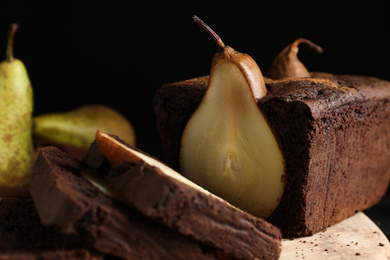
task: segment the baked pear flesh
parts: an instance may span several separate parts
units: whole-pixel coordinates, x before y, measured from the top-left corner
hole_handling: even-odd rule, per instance
[[[261,98],[267,93],[261,72],[254,60],[247,55],[236,52],[231,48],[223,44],[220,40],[216,40],[221,50],[217,52],[213,60],[208,87],[204,97],[199,106],[188,122],[184,130],[181,141],[180,160],[182,174],[199,185],[236,206],[252,214],[266,219],[277,206],[283,194],[284,188],[283,178],[285,171],[283,155],[263,113],[258,108],[255,98]]]

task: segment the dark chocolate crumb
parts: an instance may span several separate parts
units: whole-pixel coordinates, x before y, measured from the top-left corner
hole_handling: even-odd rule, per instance
[[[358,252],[355,254],[358,256],[362,255]]]
[[[328,249],[323,250],[326,251],[328,251]]]
[[[386,246],[382,243],[379,243],[379,246],[384,247],[382,246]]]

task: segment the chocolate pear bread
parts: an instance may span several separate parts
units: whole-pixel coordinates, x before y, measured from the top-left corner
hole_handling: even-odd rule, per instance
[[[30,185],[31,195],[33,199],[41,220],[45,226],[53,226],[59,229],[63,234],[76,235],[82,238],[84,242],[90,244],[99,252],[122,259],[217,259],[216,250],[185,237],[157,223],[142,216],[139,212],[104,194],[90,182],[81,175],[81,162],[55,147],[43,147],[36,160]]]
[[[89,247],[80,237],[69,235],[65,235],[53,228],[43,226],[39,218],[32,200],[13,197],[0,198],[0,259],[13,259],[17,260],[46,259],[105,259],[104,255]]]
[[[284,237],[295,237],[311,235],[358,212],[366,209],[377,203],[385,193],[389,184],[390,172],[390,82],[371,77],[360,76],[336,75],[321,73],[312,73],[310,78],[288,78],[280,80],[265,79],[268,94],[257,102],[258,106],[267,118],[282,151],[286,166],[285,187],[280,204],[267,220],[281,229]],[[207,88],[209,78],[206,76],[162,86],[156,93],[154,101],[158,128],[166,163],[180,173],[179,154],[182,134],[187,122],[198,106]]]
[[[84,159],[84,163],[90,168],[96,170],[98,174],[102,176],[109,185],[115,189],[127,203],[141,212],[147,217],[153,219],[182,234],[222,250],[226,254],[231,255],[238,259],[278,259],[281,249],[281,234],[278,229],[265,221],[248,214],[234,207],[223,200],[214,196],[144,153],[138,151],[122,141],[106,134],[98,133],[95,141],[91,146]],[[116,160],[128,151],[130,159],[124,158],[122,162],[111,166],[104,154],[104,150],[109,152]],[[102,148],[102,143],[107,146]]]

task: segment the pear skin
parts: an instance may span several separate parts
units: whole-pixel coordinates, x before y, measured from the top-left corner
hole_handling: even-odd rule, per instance
[[[34,117],[34,121],[33,134],[34,138],[40,138],[70,145],[87,150],[92,142],[94,141],[97,129],[116,135],[130,144],[135,146],[135,132],[131,124],[125,117],[115,110],[109,107],[102,105],[86,105],[67,112],[45,114]]]
[[[322,53],[323,49],[319,46],[304,38],[299,38],[289,45],[282,50],[274,60],[267,72],[267,77],[274,79],[293,78],[310,77],[310,73],[302,62],[298,58],[299,44],[303,43],[307,45],[318,53]]]
[[[34,159],[34,152],[31,132],[32,124],[33,102],[33,94],[31,84],[24,64],[19,60],[14,58],[12,49],[13,39],[17,26],[13,24],[10,31],[7,47],[7,55],[6,59],[0,63],[0,159],[0,185],[15,187],[25,186],[29,183]]]

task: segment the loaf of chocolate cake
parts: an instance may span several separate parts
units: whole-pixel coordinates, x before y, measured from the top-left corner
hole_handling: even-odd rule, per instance
[[[385,193],[389,184],[390,174],[390,82],[371,77],[342,75],[338,76],[322,73],[312,73],[311,78],[289,78],[281,80],[265,79],[268,94],[256,103],[267,118],[284,156],[286,168],[285,190],[281,202],[268,220],[281,229],[284,237],[308,236],[344,219],[377,203]],[[162,86],[156,93],[154,102],[158,128],[166,163],[180,173],[179,153],[182,134],[187,122],[198,106],[207,88],[208,77],[206,76]]]
[[[80,237],[72,235],[65,235],[53,228],[43,226],[37,214],[33,201],[31,199],[23,199],[12,197],[0,198],[0,259],[30,260],[35,259],[50,260],[67,259],[105,259],[104,255],[94,250]]]
[[[44,225],[57,228],[63,234],[76,236],[83,239],[84,243],[88,243],[99,252],[122,259],[218,259],[217,251],[213,248],[181,235],[145,217],[137,211],[115,199],[106,195],[90,182],[82,176],[81,162],[55,147],[42,147],[36,160],[30,184],[30,191],[41,220]]]

